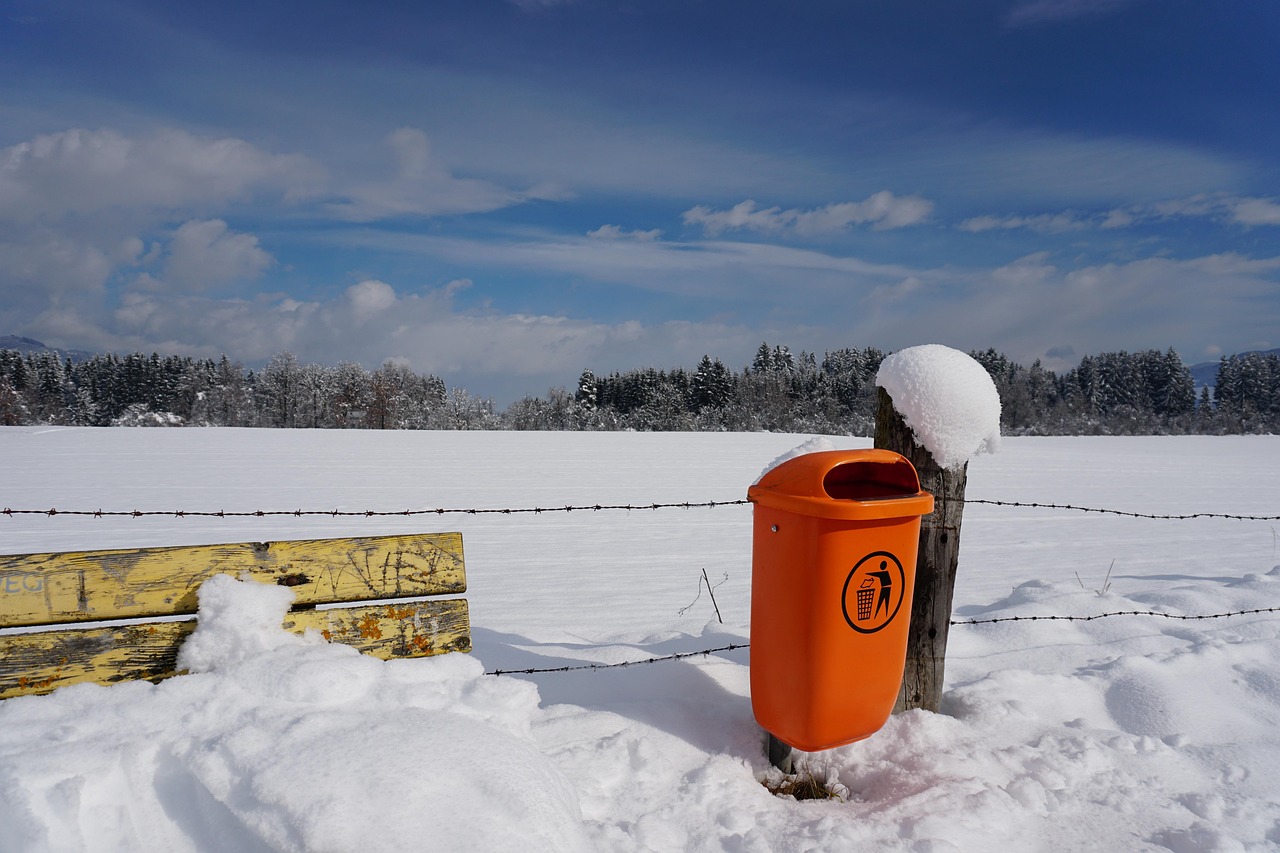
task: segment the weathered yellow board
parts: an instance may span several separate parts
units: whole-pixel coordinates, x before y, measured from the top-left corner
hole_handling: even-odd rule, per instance
[[[194,620],[151,622],[84,628],[67,627],[75,623],[195,614],[199,585],[214,575],[223,574],[291,587],[295,595],[294,609],[286,615],[283,627],[300,633],[309,629],[380,658],[417,657],[470,649],[468,604],[464,599],[402,600],[466,592],[466,582],[461,533],[447,533],[8,556],[0,556],[0,628],[40,627],[46,630],[0,635],[0,698],[44,692],[79,682],[112,683],[125,680],[158,679],[174,675],[180,642],[197,627]],[[383,603],[315,609],[316,605],[376,600]]]
[[[461,533],[290,541],[9,556],[0,556],[0,628],[196,613],[199,584],[215,574],[250,575],[256,580],[290,586],[296,594],[295,606],[462,593],[466,586]]]
[[[190,620],[0,635],[0,699],[29,694],[46,693],[63,686],[83,682],[108,684],[130,680],[155,680],[175,675],[178,648],[198,623]],[[470,651],[468,604],[463,598],[293,611],[286,614],[282,627],[300,633],[312,628],[331,641],[345,644],[382,659],[420,657],[455,651]]]

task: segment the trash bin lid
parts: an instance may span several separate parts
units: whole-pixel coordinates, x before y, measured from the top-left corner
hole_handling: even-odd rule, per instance
[[[898,453],[881,449],[825,451],[807,454],[786,461],[769,470],[748,491],[748,499],[754,503],[812,517],[853,520],[873,520],[926,515],[933,511],[934,500],[932,495],[920,489],[918,475],[910,461]]]

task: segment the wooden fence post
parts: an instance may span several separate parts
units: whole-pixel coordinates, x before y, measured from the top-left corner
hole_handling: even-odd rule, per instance
[[[886,391],[879,387],[874,440],[874,447],[892,450],[905,456],[916,468],[922,489],[934,494],[935,511],[922,519],[903,684],[893,713],[919,708],[937,712],[940,706],[944,674],[945,654],[952,609],[968,463],[959,468],[948,470],[941,468],[926,448],[920,446]]]

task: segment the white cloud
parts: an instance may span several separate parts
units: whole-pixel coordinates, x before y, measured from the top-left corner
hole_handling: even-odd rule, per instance
[[[1197,258],[1185,263],[1205,274],[1216,277],[1251,276],[1262,276],[1280,270],[1280,257],[1255,259],[1233,252],[1228,252]]]
[[[256,279],[274,263],[274,258],[260,247],[258,238],[249,234],[232,232],[224,220],[189,220],[178,228],[171,239],[164,269],[165,282],[187,289],[202,289],[219,284]]]
[[[56,303],[16,331],[57,344],[213,356],[223,352],[253,363],[288,348],[306,362],[358,361],[374,367],[390,356],[480,393],[509,399],[571,382],[584,367],[601,370],[694,364],[703,353],[745,362],[762,339],[820,351],[841,346],[876,346],[886,350],[932,341],[963,349],[994,347],[1025,364],[1038,357],[1058,368],[1050,353],[1174,347],[1188,357],[1215,343],[1273,339],[1280,322],[1280,258],[1224,253],[1179,260],[1157,256],[1126,263],[1082,265],[1041,251],[992,268],[916,269],[761,243],[707,242],[681,243],[595,240],[584,236],[552,245],[528,243],[512,246],[432,240],[431,251],[464,266],[483,256],[496,267],[597,277],[601,270],[615,278],[597,278],[727,307],[717,316],[665,322],[628,318],[605,322],[585,316],[507,310],[480,293],[475,309],[460,303],[476,286],[461,278],[427,290],[414,290],[375,279],[364,279],[326,300],[266,294],[244,300],[168,289],[131,291],[107,310],[90,299]]]
[[[823,288],[849,289],[864,285],[870,286],[913,276],[934,280],[940,273],[900,264],[881,264],[810,249],[744,241],[710,240],[688,242],[619,240],[539,234],[518,240],[491,241],[419,234],[391,234],[374,229],[331,235],[347,247],[415,255],[462,267],[516,270],[529,275],[573,276],[588,280],[614,283],[653,292],[769,303],[777,302],[779,284],[785,281],[798,288],[820,280]]]
[[[661,237],[662,231],[657,229],[651,230],[638,230],[626,231],[619,226],[609,224],[605,224],[594,230],[587,232],[588,237],[605,240],[632,240],[642,242],[654,241]]]
[[[877,229],[897,228],[918,224],[926,220],[933,211],[933,203],[918,196],[899,197],[888,191],[881,191],[860,202],[835,203],[809,210],[793,209],[784,210],[778,207],[759,208],[754,200],[746,200],[727,210],[714,210],[705,206],[697,206],[683,213],[684,224],[700,226],[706,234],[714,237],[731,230],[749,230],[767,234],[793,233],[806,236],[836,233],[852,226],[871,223]]]
[[[0,150],[0,220],[23,222],[54,219],[70,214],[98,214],[119,215],[119,211],[174,210],[243,198],[262,188],[290,197],[302,197],[314,191],[323,171],[309,159],[296,155],[274,155],[240,139],[199,137],[180,130],[166,130],[131,138],[112,130],[74,129],[42,136]]]
[[[1015,288],[1024,288],[1042,284],[1058,274],[1058,269],[1048,262],[1049,252],[1039,252],[1018,259],[991,271],[990,279],[1004,287]]]
[[[1105,216],[1099,223],[1099,227],[1105,229],[1120,229],[1129,227],[1133,225],[1138,221],[1138,217],[1134,213],[1120,209],[1115,209],[1108,212]]]
[[[287,348],[305,362],[334,363],[351,360],[375,367],[391,355],[420,372],[431,372],[481,394],[502,393],[513,397],[570,382],[585,368],[625,369],[659,355],[663,364],[695,363],[704,351],[748,346],[756,333],[714,322],[677,321],[643,324],[630,319],[609,323],[560,315],[460,309],[453,298],[469,285],[459,280],[433,290],[401,293],[385,282],[368,279],[327,301],[303,301],[278,295],[264,295],[249,299],[212,299],[203,295],[137,291],[126,294],[108,317],[93,317],[80,308],[61,308],[45,312],[30,331],[49,339],[84,341],[86,346],[123,351],[162,351],[212,358],[223,352],[250,363],[262,362]]]
[[[1280,205],[1268,198],[1242,197],[1223,194],[1198,194],[1191,196],[1116,208],[1097,214],[1084,214],[1073,210],[1052,214],[1014,215],[1003,216],[983,215],[963,220],[957,227],[972,234],[994,230],[1026,230],[1048,234],[1064,233],[1095,228],[1118,229],[1180,217],[1214,219],[1221,222],[1249,227],[1256,226],[1280,225]]]
[[[101,299],[114,278],[135,275],[135,286],[197,288],[256,277],[274,261],[254,236],[232,232],[221,219],[192,218],[193,213],[256,199],[266,192],[279,199],[301,197],[315,190],[324,172],[305,157],[271,154],[245,141],[227,137],[204,137],[173,129],[129,136],[113,130],[74,129],[40,136],[0,150],[0,291],[12,312],[0,316],[11,325],[30,323],[35,312],[58,308],[65,299]]]
[[[366,280],[352,286],[346,290],[345,294],[357,318],[362,321],[381,314],[397,304],[398,299],[395,289],[387,283],[376,280]]]
[[[897,282],[876,287],[871,293],[868,299],[868,304],[877,308],[907,299],[917,294],[923,289],[928,286],[926,282],[917,276],[909,276]]]
[[[854,225],[870,223],[877,229],[888,229],[920,224],[929,218],[934,206],[932,202],[917,196],[899,197],[888,191],[881,191],[860,202],[849,202],[829,205],[810,211],[798,212],[794,227],[797,233],[808,234],[832,233]]]
[[[1010,230],[1023,229],[1046,234],[1056,234],[1082,230],[1093,227],[1092,221],[1074,212],[1068,212],[1056,214],[1043,214],[1026,216],[1016,215],[1002,217],[987,215],[975,217],[963,221],[957,226],[961,230],[976,234],[993,230]]]
[[[385,140],[394,153],[394,175],[391,179],[353,184],[344,191],[345,200],[327,205],[328,212],[341,219],[356,222],[366,222],[406,215],[417,216],[486,212],[512,206],[535,198],[556,197],[556,190],[543,187],[517,192],[483,180],[455,177],[432,152],[428,135],[421,130],[406,127],[392,132]]]
[[[1280,285],[1274,278],[1280,258],[1251,259],[1236,255],[1212,255],[1181,260],[1156,257],[1127,262],[1072,267],[1052,264],[1047,253],[1037,253],[994,271],[969,292],[969,304],[959,313],[967,327],[986,339],[1006,341],[1002,348],[1025,363],[1044,352],[1045,342],[1068,343],[1077,353],[1174,347],[1189,358],[1208,344],[1225,338],[1242,340],[1280,322],[1280,311],[1262,307]]]
[[[1248,226],[1265,225],[1280,225],[1280,205],[1270,199],[1252,198],[1235,199],[1231,205],[1232,218],[1236,223]]]
[[[1168,219],[1178,217],[1209,218],[1237,225],[1250,226],[1280,225],[1280,205],[1268,198],[1236,196],[1218,193],[1214,194],[1198,194],[1188,197],[1166,200],[1145,206],[1137,205],[1127,207],[1113,213],[1121,213],[1134,222]]]

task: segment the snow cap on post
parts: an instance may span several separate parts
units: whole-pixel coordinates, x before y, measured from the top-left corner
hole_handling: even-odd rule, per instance
[[[894,405],[919,442],[943,469],[959,468],[980,452],[995,452],[999,446],[1001,404],[993,380],[982,365],[965,353],[942,345],[930,344],[905,349],[892,354],[881,363],[875,382],[891,396]]]

